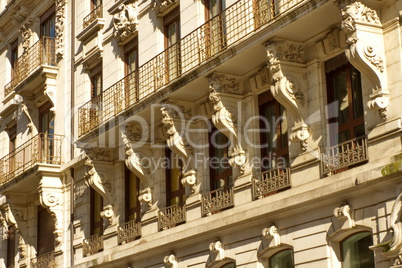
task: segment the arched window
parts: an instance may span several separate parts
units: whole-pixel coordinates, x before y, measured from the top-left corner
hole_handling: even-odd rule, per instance
[[[229,263],[228,263],[222,266],[221,268],[235,268],[236,267],[235,262],[231,262]]]
[[[283,250],[275,254],[271,257],[269,259],[269,268],[292,268],[294,267],[293,250],[291,249],[285,249],[287,250]]]
[[[342,256],[343,268],[375,268],[374,261],[374,253],[369,248],[373,243],[372,234],[369,232],[359,232],[361,233],[354,234],[348,237],[341,242],[341,250]]]

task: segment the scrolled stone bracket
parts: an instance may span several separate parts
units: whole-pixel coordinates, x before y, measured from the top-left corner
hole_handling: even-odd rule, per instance
[[[178,263],[176,257],[174,253],[173,253],[169,254],[170,255],[164,257],[164,263],[166,268],[178,268]]]
[[[355,222],[352,216],[353,214],[353,210],[351,206],[345,202],[340,205],[340,206],[335,208],[334,211],[334,216],[340,221],[348,224],[344,227],[350,229],[355,227]]]
[[[196,173],[191,162],[191,158],[192,152],[186,148],[185,143],[182,137],[178,132],[175,126],[174,121],[172,117],[169,113],[169,109],[165,107],[161,107],[162,117],[162,121],[165,131],[167,138],[166,142],[170,150],[179,157],[183,162],[184,167],[183,168],[183,177],[181,181],[184,186],[190,186],[192,194],[195,192],[196,180]]]
[[[230,140],[232,149],[229,162],[233,166],[237,166],[239,169],[241,174],[244,174],[245,169],[246,157],[246,153],[243,149],[240,141],[237,134],[238,133],[234,123],[232,115],[223,104],[220,94],[217,90],[219,90],[220,84],[213,77],[209,77],[209,89],[210,87],[209,101],[212,103],[213,107],[212,121],[216,128],[226,136]]]
[[[270,225],[272,226],[263,229],[262,232],[262,236],[266,239],[267,239],[269,247],[275,247],[280,246],[281,243],[280,238],[277,227],[274,225]]]
[[[147,204],[149,209],[153,208],[152,207],[152,193],[150,187],[146,187],[140,191],[139,196],[138,198],[141,203],[145,203]]]
[[[310,135],[308,128],[301,111],[301,106],[303,106],[305,101],[303,92],[300,89],[298,81],[294,78],[289,76],[290,71],[286,72],[287,65],[292,64],[300,64],[304,63],[303,48],[301,44],[278,39],[274,39],[265,43],[268,61],[267,66],[269,70],[272,83],[270,89],[273,97],[291,113],[295,120],[295,126],[292,128],[293,132],[290,136],[290,140],[293,142],[300,142],[303,151],[307,151],[308,139]]]
[[[209,245],[210,254],[211,253],[216,255],[214,261],[220,261],[225,259],[225,251],[223,247],[222,242],[219,240],[217,240]]]
[[[24,261],[27,256],[27,246],[19,224],[17,223],[21,223],[26,222],[26,219],[24,219],[24,213],[20,211],[12,211],[11,206],[7,203],[2,206],[2,208],[4,212],[4,220],[7,227],[13,226],[18,234],[19,238],[18,246],[20,258]]]
[[[345,53],[350,63],[357,69],[366,76],[370,82],[372,89],[372,93],[367,104],[369,109],[374,111],[378,111],[381,117],[386,121],[388,114],[389,97],[390,93],[387,88],[384,57],[384,49],[382,45],[378,43],[374,47],[371,43],[372,40],[383,38],[382,34],[374,33],[377,29],[381,29],[381,22],[375,10],[371,9],[358,1],[353,2],[338,0],[338,6],[342,15],[341,29],[345,32],[347,39],[347,45]]]

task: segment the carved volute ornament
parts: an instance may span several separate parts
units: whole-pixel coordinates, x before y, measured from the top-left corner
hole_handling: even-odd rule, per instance
[[[300,142],[303,151],[307,150],[307,140],[310,135],[306,124],[301,112],[301,107],[305,104],[304,95],[300,88],[297,80],[288,75],[292,73],[286,70],[287,66],[291,63],[301,64],[304,63],[303,48],[301,44],[296,43],[283,40],[274,39],[267,42],[266,45],[266,49],[268,61],[268,67],[272,84],[270,88],[273,97],[291,113],[295,120],[295,124],[289,137],[292,142]],[[298,67],[303,71],[305,67]]]
[[[353,216],[353,210],[351,206],[348,203],[344,202],[340,205],[341,206],[335,208],[334,211],[334,215],[340,222],[342,226],[342,229],[350,229],[355,227],[355,222],[352,216]]]
[[[369,109],[379,111],[379,113],[384,120],[387,118],[387,108],[389,104],[389,93],[386,82],[384,48],[383,44],[382,27],[380,20],[375,10],[371,9],[358,1],[351,1],[339,0],[337,3],[342,15],[341,27],[346,34],[347,38],[347,45],[345,53],[350,63],[367,77],[371,84],[372,90],[368,104]]]
[[[138,31],[139,20],[138,19],[139,12],[138,1],[133,2],[135,3],[126,4],[122,4],[118,9],[118,13],[114,14],[113,18],[114,30],[114,36],[120,41],[126,40],[129,36]]]
[[[178,263],[175,255],[173,254],[175,253],[173,253],[169,254],[170,255],[164,257],[164,263],[166,268],[178,268]]]
[[[193,194],[195,191],[196,177],[196,173],[191,162],[191,156],[192,152],[186,148],[185,143],[180,135],[176,129],[175,124],[174,126],[174,121],[171,115],[169,115],[173,113],[172,112],[169,106],[161,108],[162,116],[162,121],[164,128],[166,132],[167,140],[166,142],[170,150],[176,155],[183,161],[183,177],[181,182],[185,186],[190,186]]]
[[[12,117],[13,120],[19,120],[23,114],[26,116],[29,121],[29,123],[27,124],[28,130],[29,128],[29,133],[31,136],[31,137],[36,135],[38,133],[37,129],[34,124],[28,108],[25,102],[24,101],[23,97],[17,94],[16,95],[14,98],[18,103],[18,107],[16,111],[14,113]]]
[[[51,215],[54,221],[54,225],[55,229],[54,233],[55,239],[55,245],[57,246],[62,243],[63,225],[63,185],[59,177],[47,177],[43,176],[39,184],[38,191],[40,199],[40,203],[42,207],[46,208]]]
[[[263,229],[262,233],[263,237],[267,240],[268,244],[267,247],[276,247],[280,246],[281,243],[280,238],[277,227],[274,225],[269,226],[271,227],[265,228]]]
[[[28,18],[22,25],[20,29],[21,37],[22,35],[22,43],[23,53],[24,53],[29,49],[30,45],[30,40],[32,35],[32,31],[31,27],[34,21],[32,18]]]
[[[243,174],[245,169],[246,158],[246,154],[242,147],[239,139],[237,134],[238,132],[233,120],[232,114],[227,110],[222,101],[220,94],[220,89],[221,85],[219,81],[210,76],[209,79],[209,90],[210,88],[209,100],[213,106],[212,121],[216,128],[221,132],[230,140],[232,149],[231,158],[229,162],[231,166],[235,165],[239,167],[241,175]]]
[[[55,28],[56,30],[56,54],[58,58],[62,58],[64,54],[64,32],[65,12],[65,0],[57,0],[55,1],[56,5]]]
[[[115,218],[113,210],[113,207],[111,203],[111,197],[110,184],[105,176],[100,176],[96,170],[93,162],[87,153],[85,156],[85,163],[86,171],[84,177],[90,186],[98,193],[102,196],[105,205],[101,214],[102,218],[107,219],[110,226],[115,222]]]
[[[390,220],[390,229],[389,231],[393,234],[390,240],[386,242],[376,245],[370,247],[370,249],[377,251],[378,249],[384,257],[393,261],[394,266],[402,265],[402,193],[399,194],[394,203],[391,211]]]
[[[141,182],[142,190],[140,190],[139,201],[147,204],[150,209],[152,206],[152,195],[150,187],[149,176],[141,164],[141,157],[139,154],[135,153],[131,145],[131,143],[124,132],[121,130],[121,135],[125,148],[125,156],[126,158],[125,163],[128,169],[134,174],[138,177]]]
[[[217,240],[209,245],[209,249],[211,254],[215,255],[215,258],[210,258],[213,259],[215,260],[213,261],[220,261],[225,259],[225,251],[223,247],[222,242],[219,240]]]
[[[152,0],[151,6],[152,8],[158,15],[164,12],[169,8],[176,3],[177,0]]]
[[[20,228],[20,224],[18,223],[26,223],[26,219],[24,219],[23,213],[20,211],[14,210],[14,213],[12,210],[9,204],[7,203],[2,206],[2,210],[4,211],[3,218],[4,216],[3,226],[4,224],[8,230],[8,227],[13,226],[19,238],[19,246],[18,244],[19,254],[21,259],[25,259],[27,255],[27,246],[24,238]]]

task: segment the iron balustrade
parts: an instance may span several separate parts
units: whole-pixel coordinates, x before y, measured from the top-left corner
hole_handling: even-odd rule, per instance
[[[12,180],[12,179],[38,164],[62,165],[61,156],[62,143],[64,136],[60,135],[45,133],[40,133],[33,137],[4,157],[0,159],[0,185],[3,185]]]
[[[321,161],[322,171],[324,175],[328,175],[335,171],[363,162],[368,160],[367,141],[366,135],[362,137],[356,138],[350,140],[331,147],[325,150],[321,155]]]
[[[83,20],[83,28],[87,27],[89,25],[94,21],[99,18],[102,18],[103,16],[103,6],[101,3],[101,5],[94,7],[94,8]]]
[[[55,66],[57,62],[55,42],[55,38],[46,36],[43,37],[25,51],[16,61],[14,67],[14,71],[13,76],[10,82],[5,85],[4,94],[5,98],[9,94],[22,82],[27,78],[36,70],[43,65]]]
[[[38,256],[35,258],[31,259],[31,268],[52,268],[56,267],[55,262],[55,258],[54,251],[52,251]]]
[[[234,206],[234,192],[233,187],[229,187],[231,188],[221,188],[202,195],[201,200],[201,206],[202,214],[203,216],[210,215],[214,213],[218,212],[224,209],[230,208]]]
[[[283,189],[290,187],[291,183],[290,168],[280,169],[282,168],[274,168],[267,171],[254,175],[252,179],[252,193],[254,199],[261,198],[270,193]]]
[[[289,11],[306,0],[268,1],[264,0],[248,1],[240,0],[233,4],[186,36],[144,64],[127,76],[102,92],[103,100],[101,110],[97,109],[93,116],[100,116],[95,120],[90,114],[94,106],[98,107],[96,98],[92,99],[79,108],[79,137],[89,132],[139,101],[149,96],[159,89],[201,65],[241,41],[248,36],[277,17]]]
[[[186,222],[186,205],[184,204],[176,204],[171,206],[170,206],[163,209],[159,210],[158,215],[158,222],[159,230],[164,230]]]
[[[98,234],[94,234],[96,235],[93,235],[84,239],[83,242],[83,253],[84,257],[91,255],[93,255],[101,251],[103,251],[104,247],[103,239],[103,235]]]
[[[135,220],[131,220],[118,227],[118,242],[119,244],[126,243],[132,241],[141,236],[141,222],[139,222]]]

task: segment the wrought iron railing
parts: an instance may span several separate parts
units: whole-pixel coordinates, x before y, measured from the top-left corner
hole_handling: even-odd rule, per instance
[[[83,26],[84,28],[91,24],[94,21],[98,18],[102,18],[103,16],[103,6],[101,3],[101,5],[94,7],[94,8],[83,20]]]
[[[130,220],[132,221],[127,222],[121,226],[118,227],[118,243],[120,244],[124,242],[126,243],[132,241],[141,236],[141,222],[139,222],[135,220]]]
[[[229,188],[223,188],[216,190],[210,192],[202,195],[201,200],[201,206],[202,214],[203,216],[212,214],[220,211],[224,209],[230,208],[234,206],[234,192],[233,187]]]
[[[252,194],[254,199],[261,198],[270,193],[286,188],[291,186],[290,168],[280,169],[282,168],[274,168],[267,171],[254,175],[252,179]]]
[[[180,77],[226,50],[271,21],[278,16],[289,11],[304,0],[295,0],[273,1],[262,0],[250,1],[240,0],[235,3],[164,51],[145,63],[132,73],[105,90],[102,94],[104,96],[101,108],[97,105],[98,99],[91,100],[79,108],[79,136],[83,135],[115,116],[120,112],[127,109],[133,104],[150,95],[176,78]],[[92,113],[100,118],[94,120],[90,115],[94,106],[97,112]],[[128,91],[134,95],[129,94]]]
[[[170,206],[163,209],[159,210],[158,215],[158,222],[159,230],[164,230],[175,226],[182,223],[186,222],[186,205],[184,204],[176,204],[171,206]]]
[[[0,159],[0,186],[10,181],[17,176],[38,164],[62,165],[61,156],[62,143],[64,136],[60,135],[45,133],[39,133],[39,134],[30,139],[10,153],[4,157]]]
[[[27,78],[38,68],[43,65],[55,66],[57,59],[55,51],[55,37],[43,37],[33,45],[29,48],[19,57],[15,63],[14,68],[12,80],[7,84],[5,86],[4,93],[6,97],[9,94],[23,81]]]
[[[35,258],[31,259],[31,268],[52,268],[56,267],[54,251],[53,251],[40,255]]]
[[[350,166],[363,162],[368,160],[367,142],[367,138],[364,136],[347,141],[331,147],[325,150],[321,155],[321,161],[322,171],[325,176],[331,173]]]
[[[101,251],[103,251],[104,247],[103,239],[103,235],[98,234],[94,234],[96,235],[93,235],[84,239],[83,242],[83,253],[84,257],[95,254]]]

